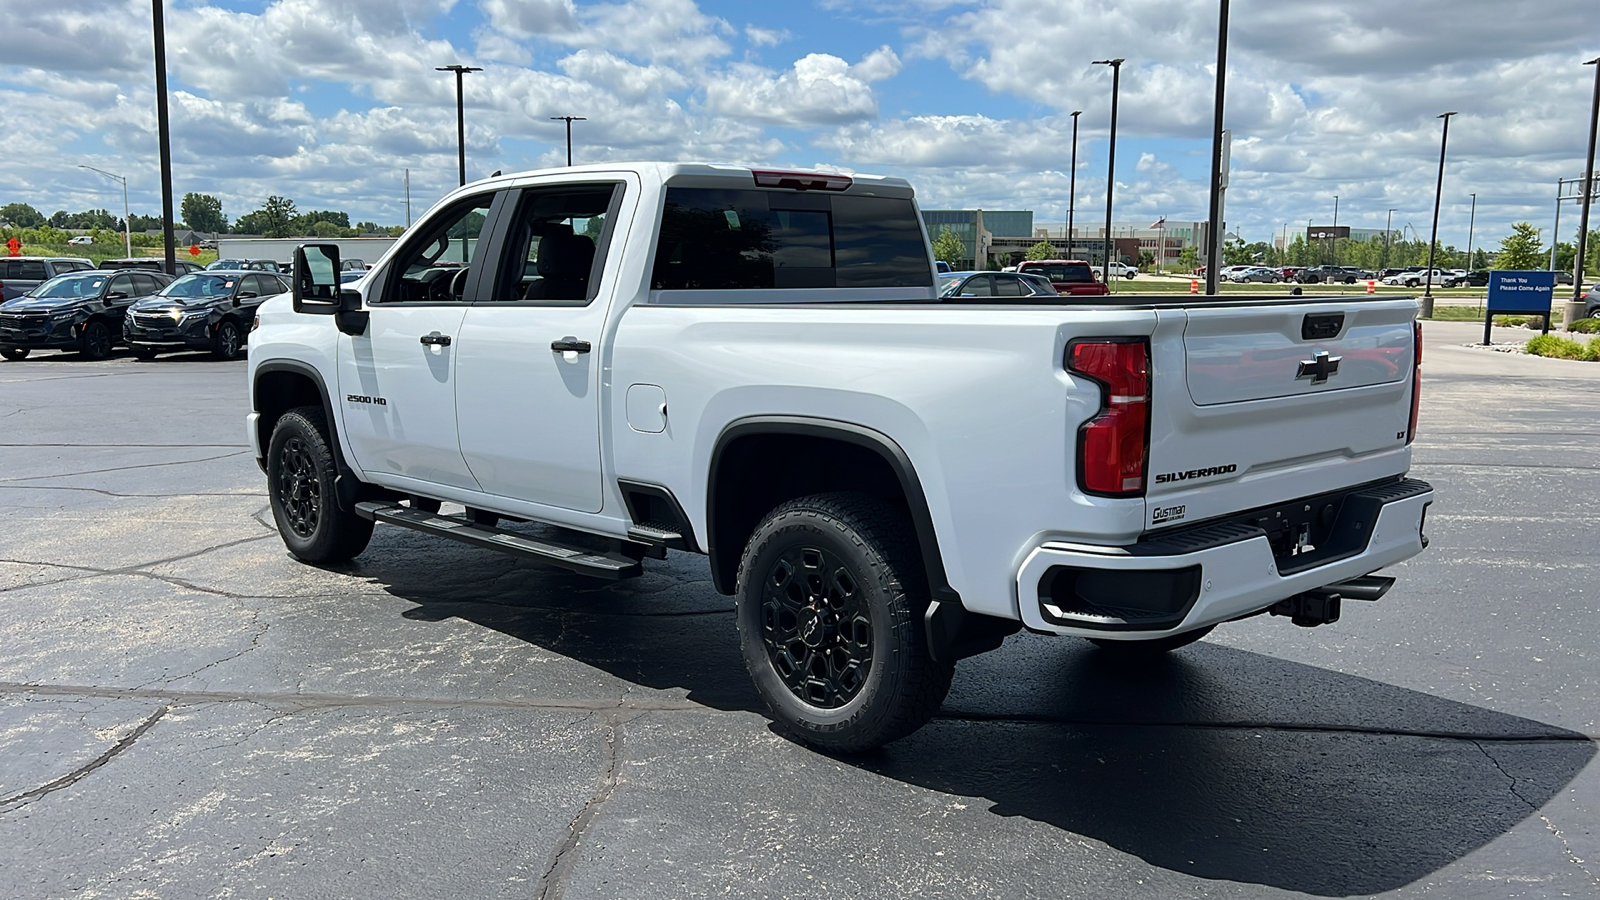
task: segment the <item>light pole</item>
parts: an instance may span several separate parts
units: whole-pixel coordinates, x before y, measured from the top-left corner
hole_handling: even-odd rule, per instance
[[[1216,71],[1215,75],[1213,139],[1209,192],[1207,238],[1206,295],[1215,295],[1218,290],[1218,273],[1223,241],[1220,231],[1222,227],[1222,160],[1224,136],[1225,81],[1229,7],[1229,0],[1219,0],[1219,17]]]
[[[448,71],[455,72],[457,109],[459,185],[465,185],[464,124],[463,88],[463,77],[465,73],[482,71],[481,67],[473,67],[456,64],[446,66],[436,67],[436,71]]]
[[[1597,130],[1600,125],[1600,56],[1584,64],[1596,66],[1596,76],[1592,104],[1588,149],[1586,157],[1586,170],[1583,188],[1581,216],[1574,275],[1574,293],[1572,305],[1568,309],[1568,321],[1582,314],[1584,268],[1591,202],[1594,192],[1594,176]]]
[[[1467,251],[1467,260],[1465,268],[1470,272],[1473,268],[1472,256],[1473,242],[1473,235],[1475,224],[1475,213],[1476,193],[1471,193],[1471,211],[1469,215],[1469,235]]]
[[[1072,237],[1074,224],[1076,163],[1079,123],[1079,118],[1082,113],[1081,109],[1071,113],[1073,124],[1073,132],[1071,156],[1071,165],[1069,177],[1069,205],[1067,221],[1066,244],[1066,250],[1065,255],[1067,259],[1072,259]]]
[[[152,0],[158,132],[163,215],[164,271],[170,275],[176,275],[174,236],[174,209],[172,193],[172,174],[165,51],[163,0]]]
[[[1114,185],[1114,172],[1119,92],[1120,86],[1120,67],[1125,62],[1124,57],[1104,60],[1093,61],[1093,64],[1110,66],[1113,72],[1113,82],[1108,159],[1108,176],[1106,206],[1106,220],[1102,282],[1110,286],[1109,266],[1113,243],[1111,234]]]
[[[120,182],[122,185],[125,211],[124,220],[125,252],[126,256],[131,258],[131,219],[128,212],[127,181],[126,177],[113,174],[91,166],[81,164],[77,167],[93,171]]]
[[[1458,114],[1455,110],[1437,116],[1443,121],[1440,158],[1436,188],[1436,195],[1432,229],[1428,251],[1427,270],[1424,277],[1425,288],[1421,313],[1421,318],[1431,318],[1433,313],[1433,298],[1431,292],[1437,240],[1437,230],[1442,190],[1442,184],[1450,118]]]
[[[1392,214],[1397,208],[1390,208],[1387,213],[1385,233],[1385,242],[1382,268],[1387,270],[1389,261],[1389,255],[1392,242]]]
[[[567,166],[572,167],[572,142],[571,123],[574,121],[586,121],[586,117],[572,116],[554,116],[549,118],[553,121],[558,120],[566,121],[566,136]]]
[[[1337,266],[1337,242],[1338,238],[1337,231],[1339,200],[1339,195],[1333,195],[1334,201],[1334,208],[1332,230],[1332,239],[1331,264]]]

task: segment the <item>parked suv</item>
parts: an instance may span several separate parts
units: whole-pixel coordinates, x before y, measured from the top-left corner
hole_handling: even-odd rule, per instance
[[[1443,287],[1461,287],[1465,286],[1476,287],[1483,287],[1487,286],[1490,274],[1489,270],[1479,270],[1470,272],[1450,275],[1443,280]]]
[[[1299,280],[1303,284],[1338,283],[1353,284],[1358,280],[1355,272],[1339,267],[1328,265],[1305,268],[1300,274]]]
[[[123,339],[122,328],[125,309],[138,300],[153,295],[173,280],[163,272],[110,272],[94,270],[56,276],[25,295],[0,304],[0,355],[9,360],[22,360],[34,349],[55,349],[76,351],[86,358],[98,360],[109,356],[113,347]]]
[[[1094,271],[1086,261],[1078,260],[1026,260],[1018,264],[1017,272],[1042,276],[1050,281],[1060,295],[1105,295],[1111,293],[1108,286],[1096,280]]]
[[[44,257],[24,256],[20,257],[0,257],[0,301],[10,300],[28,292],[56,275],[94,268],[92,261],[83,258],[63,257]]]
[[[157,295],[134,304],[128,310],[124,326],[129,345],[140,359],[153,359],[159,352],[186,349],[209,350],[217,359],[230,360],[239,358],[256,309],[267,297],[287,293],[288,285],[276,275],[242,270],[207,271],[179,277]]]

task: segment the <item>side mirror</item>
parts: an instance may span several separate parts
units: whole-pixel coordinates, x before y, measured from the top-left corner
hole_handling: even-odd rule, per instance
[[[338,311],[340,306],[339,288],[340,254],[338,246],[333,244],[301,244],[294,251],[291,295],[293,309],[300,313],[331,315]]]
[[[128,298],[129,294],[123,291],[114,291],[107,294],[105,299],[108,301],[124,299]]]

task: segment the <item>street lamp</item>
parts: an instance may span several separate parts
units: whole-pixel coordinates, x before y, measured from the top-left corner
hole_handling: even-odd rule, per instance
[[[1120,67],[1125,61],[1124,57],[1095,61],[1091,64],[1110,66],[1113,72],[1113,83],[1108,160],[1108,176],[1106,206],[1106,220],[1102,282],[1110,286],[1109,266],[1112,249],[1112,215],[1114,184],[1114,172],[1120,76]]]
[[[552,116],[550,120],[564,120],[566,124],[566,134],[567,166],[572,167],[572,147],[571,124],[574,121],[586,121],[586,117],[572,116]]]
[[[1471,211],[1469,215],[1469,235],[1465,267],[1469,272],[1474,268],[1472,260],[1473,239],[1473,235],[1475,224],[1475,215],[1476,193],[1471,193]]]
[[[1229,8],[1229,0],[1220,0],[1216,73],[1215,74],[1213,139],[1210,180],[1207,237],[1206,295],[1215,295],[1218,290],[1218,275],[1222,243],[1221,229],[1222,181],[1222,159],[1224,136],[1225,79]]]
[[[1385,242],[1382,269],[1388,269],[1389,257],[1392,241],[1392,214],[1397,208],[1390,208],[1387,213],[1385,233]]]
[[[1069,205],[1067,223],[1065,257],[1072,259],[1072,236],[1074,227],[1076,162],[1079,124],[1079,118],[1082,113],[1081,109],[1071,113],[1073,124],[1073,132],[1071,158],[1071,165],[1069,177]]]
[[[118,181],[122,183],[125,210],[124,223],[125,249],[126,256],[131,258],[131,219],[128,212],[127,183],[126,177],[113,174],[91,166],[81,164],[77,167],[93,171]]]
[[[1433,298],[1431,292],[1437,237],[1438,218],[1442,193],[1442,184],[1450,118],[1458,114],[1455,110],[1437,116],[1443,121],[1440,158],[1436,187],[1436,195],[1432,229],[1429,247],[1427,270],[1424,278],[1425,288],[1421,313],[1422,318],[1431,318],[1433,313]]]
[[[1337,231],[1339,200],[1339,195],[1333,195],[1334,203],[1334,208],[1332,230],[1332,241],[1331,264],[1337,266]]]
[[[436,71],[449,71],[455,73],[458,129],[458,154],[459,182],[461,186],[465,184],[464,128],[463,79],[465,73],[482,71],[481,67],[473,67],[456,64],[446,66],[436,67]]]
[[[164,271],[170,275],[176,275],[174,236],[174,210],[172,186],[172,173],[164,27],[164,0],[152,0],[155,80],[157,107],[158,135],[163,215]]]
[[[1583,302],[1583,277],[1591,202],[1594,191],[1594,176],[1597,130],[1600,125],[1600,56],[1583,64],[1596,66],[1596,76],[1592,104],[1588,149],[1586,159],[1586,170],[1583,188],[1582,208],[1575,266],[1573,306],[1568,308],[1568,315],[1574,317],[1582,314],[1582,309],[1577,305]]]

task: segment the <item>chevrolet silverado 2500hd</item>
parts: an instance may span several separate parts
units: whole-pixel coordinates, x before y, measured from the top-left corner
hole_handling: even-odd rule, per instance
[[[937,298],[933,261],[911,187],[901,179],[690,164],[620,163],[493,177],[448,194],[353,286],[339,287],[338,247],[312,244],[298,249],[292,296],[263,303],[251,338],[249,438],[268,479],[272,511],[290,553],[313,564],[347,559],[365,550],[376,522],[409,528],[604,578],[627,578],[670,548],[707,554],[715,589],[733,595],[745,662],[771,714],[799,740],[844,751],[875,746],[913,732],[940,707],[958,659],[991,649],[1016,630],[1086,638],[1113,654],[1157,653],[1194,641],[1219,624],[1269,610],[1307,626],[1336,620],[1342,599],[1376,599],[1394,580],[1372,573],[1421,552],[1430,486],[1407,478],[1418,399],[1419,336],[1413,299],[1230,298],[1189,305],[1156,298]],[[465,515],[439,515],[442,501],[464,505]]]

